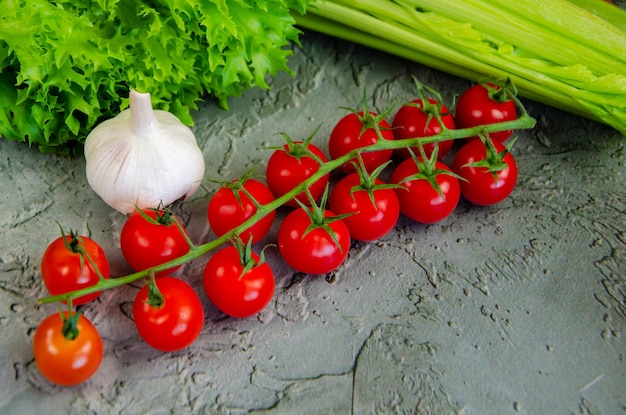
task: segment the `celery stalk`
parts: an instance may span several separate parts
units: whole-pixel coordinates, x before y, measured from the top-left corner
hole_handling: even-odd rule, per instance
[[[572,3],[594,14],[604,20],[610,23],[624,32],[626,32],[626,20],[620,9],[615,5],[602,0],[568,0]]]
[[[443,2],[439,0],[407,0],[412,6],[425,8],[456,21],[468,21],[478,30],[540,57],[565,66],[582,60],[595,73],[626,73],[626,44],[623,32],[611,25],[564,0],[520,0],[513,2],[509,0],[469,0],[453,2]]]
[[[522,96],[610,125],[626,135],[626,33],[609,22],[565,0],[546,2],[535,0],[520,0],[511,4],[505,0],[442,2],[438,0],[319,0],[312,3],[305,14],[294,16],[300,26],[375,48],[476,82],[491,78],[509,77],[518,88]],[[614,20],[626,12],[615,7]]]
[[[484,73],[475,71],[465,66],[459,65],[422,52],[418,50],[403,46],[386,39],[343,25],[338,24],[334,21],[311,13],[297,17],[299,24],[309,29],[327,34],[331,36],[358,43],[362,43],[377,50],[381,50],[399,57],[414,61],[459,77],[479,81],[484,79]],[[530,84],[525,97],[542,102],[555,107],[564,109],[577,115],[589,117],[586,108],[572,101],[571,106],[563,106],[559,105],[568,100],[567,95],[555,91],[539,94],[533,92]],[[517,83],[526,85],[527,81],[520,78]],[[501,76],[507,76],[503,72]]]

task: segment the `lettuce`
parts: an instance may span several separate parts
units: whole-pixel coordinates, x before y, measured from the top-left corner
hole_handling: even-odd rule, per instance
[[[0,22],[0,136],[37,146],[41,151],[72,155],[82,152],[81,145],[88,132],[100,121],[114,116],[127,106],[130,88],[151,93],[154,107],[172,112],[188,125],[193,123],[190,113],[201,100],[211,96],[228,109],[228,99],[254,86],[268,88],[266,77],[284,71],[293,74],[286,64],[291,52],[288,46],[293,42],[297,44],[300,33],[290,12],[304,13],[309,0],[3,0]]]

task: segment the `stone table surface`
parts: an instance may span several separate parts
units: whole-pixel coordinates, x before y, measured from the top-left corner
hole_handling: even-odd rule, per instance
[[[37,306],[36,299],[46,295],[39,273],[41,256],[48,243],[58,236],[57,221],[98,241],[110,257],[113,277],[131,273],[119,250],[119,233],[126,217],[105,205],[86,184],[83,161],[42,154],[19,143],[0,140],[0,338],[0,414],[189,414],[344,414],[397,413],[485,415],[518,414],[626,414],[626,204],[625,181],[626,140],[615,130],[533,102],[523,101],[538,123],[535,129],[521,132],[513,151],[521,172],[513,195],[497,206],[479,207],[462,200],[452,216],[428,227],[401,217],[394,231],[375,243],[353,243],[346,263],[332,275],[312,276],[295,272],[282,262],[275,250],[268,250],[268,260],[276,273],[276,292],[270,304],[257,316],[239,320],[222,315],[205,297],[200,279],[207,256],[187,264],[177,274],[195,287],[205,307],[206,323],[198,341],[183,351],[165,354],[152,349],[139,338],[132,320],[131,305],[139,283],[108,291],[82,309],[103,336],[106,355],[98,372],[85,384],[74,387],[54,387],[40,375],[33,360],[32,339],[37,324],[56,309],[54,305]],[[413,77],[440,91],[447,103],[471,83],[422,66],[328,37],[307,32],[290,62],[297,75],[280,74],[271,80],[271,90],[256,89],[230,101],[231,109],[226,112],[207,100],[195,114],[194,130],[207,161],[206,178],[234,180],[253,166],[264,167],[270,152],[259,147],[282,144],[281,131],[301,140],[322,124],[313,142],[323,148],[334,123],[345,113],[340,107],[358,107],[365,87],[371,107],[380,111],[397,102],[414,98]],[[183,219],[195,244],[214,238],[206,221],[206,204],[217,186],[207,183],[190,199],[173,209]],[[267,240],[274,240],[282,210]]]

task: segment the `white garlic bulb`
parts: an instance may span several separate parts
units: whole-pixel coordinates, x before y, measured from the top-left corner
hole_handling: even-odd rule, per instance
[[[138,208],[155,208],[161,203],[166,206],[180,199],[184,199],[190,196],[198,189],[205,170],[204,157],[191,130],[172,114],[161,110],[153,110],[149,93],[142,93],[132,90],[130,94],[130,106],[115,117],[98,124],[86,138],[84,149],[86,161],[86,174],[89,185],[106,203],[116,210],[125,214],[133,213]]]

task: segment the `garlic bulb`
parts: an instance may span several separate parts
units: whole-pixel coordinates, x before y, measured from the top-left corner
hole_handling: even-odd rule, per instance
[[[98,124],[86,138],[84,149],[86,161],[86,174],[89,185],[108,205],[125,214],[133,213],[137,208],[156,208],[160,203],[167,205],[190,196],[197,190],[203,177],[205,167],[203,154],[198,146],[193,132],[171,113],[160,110],[153,110],[148,92],[143,94],[133,90],[130,93],[130,106],[115,117]]]

